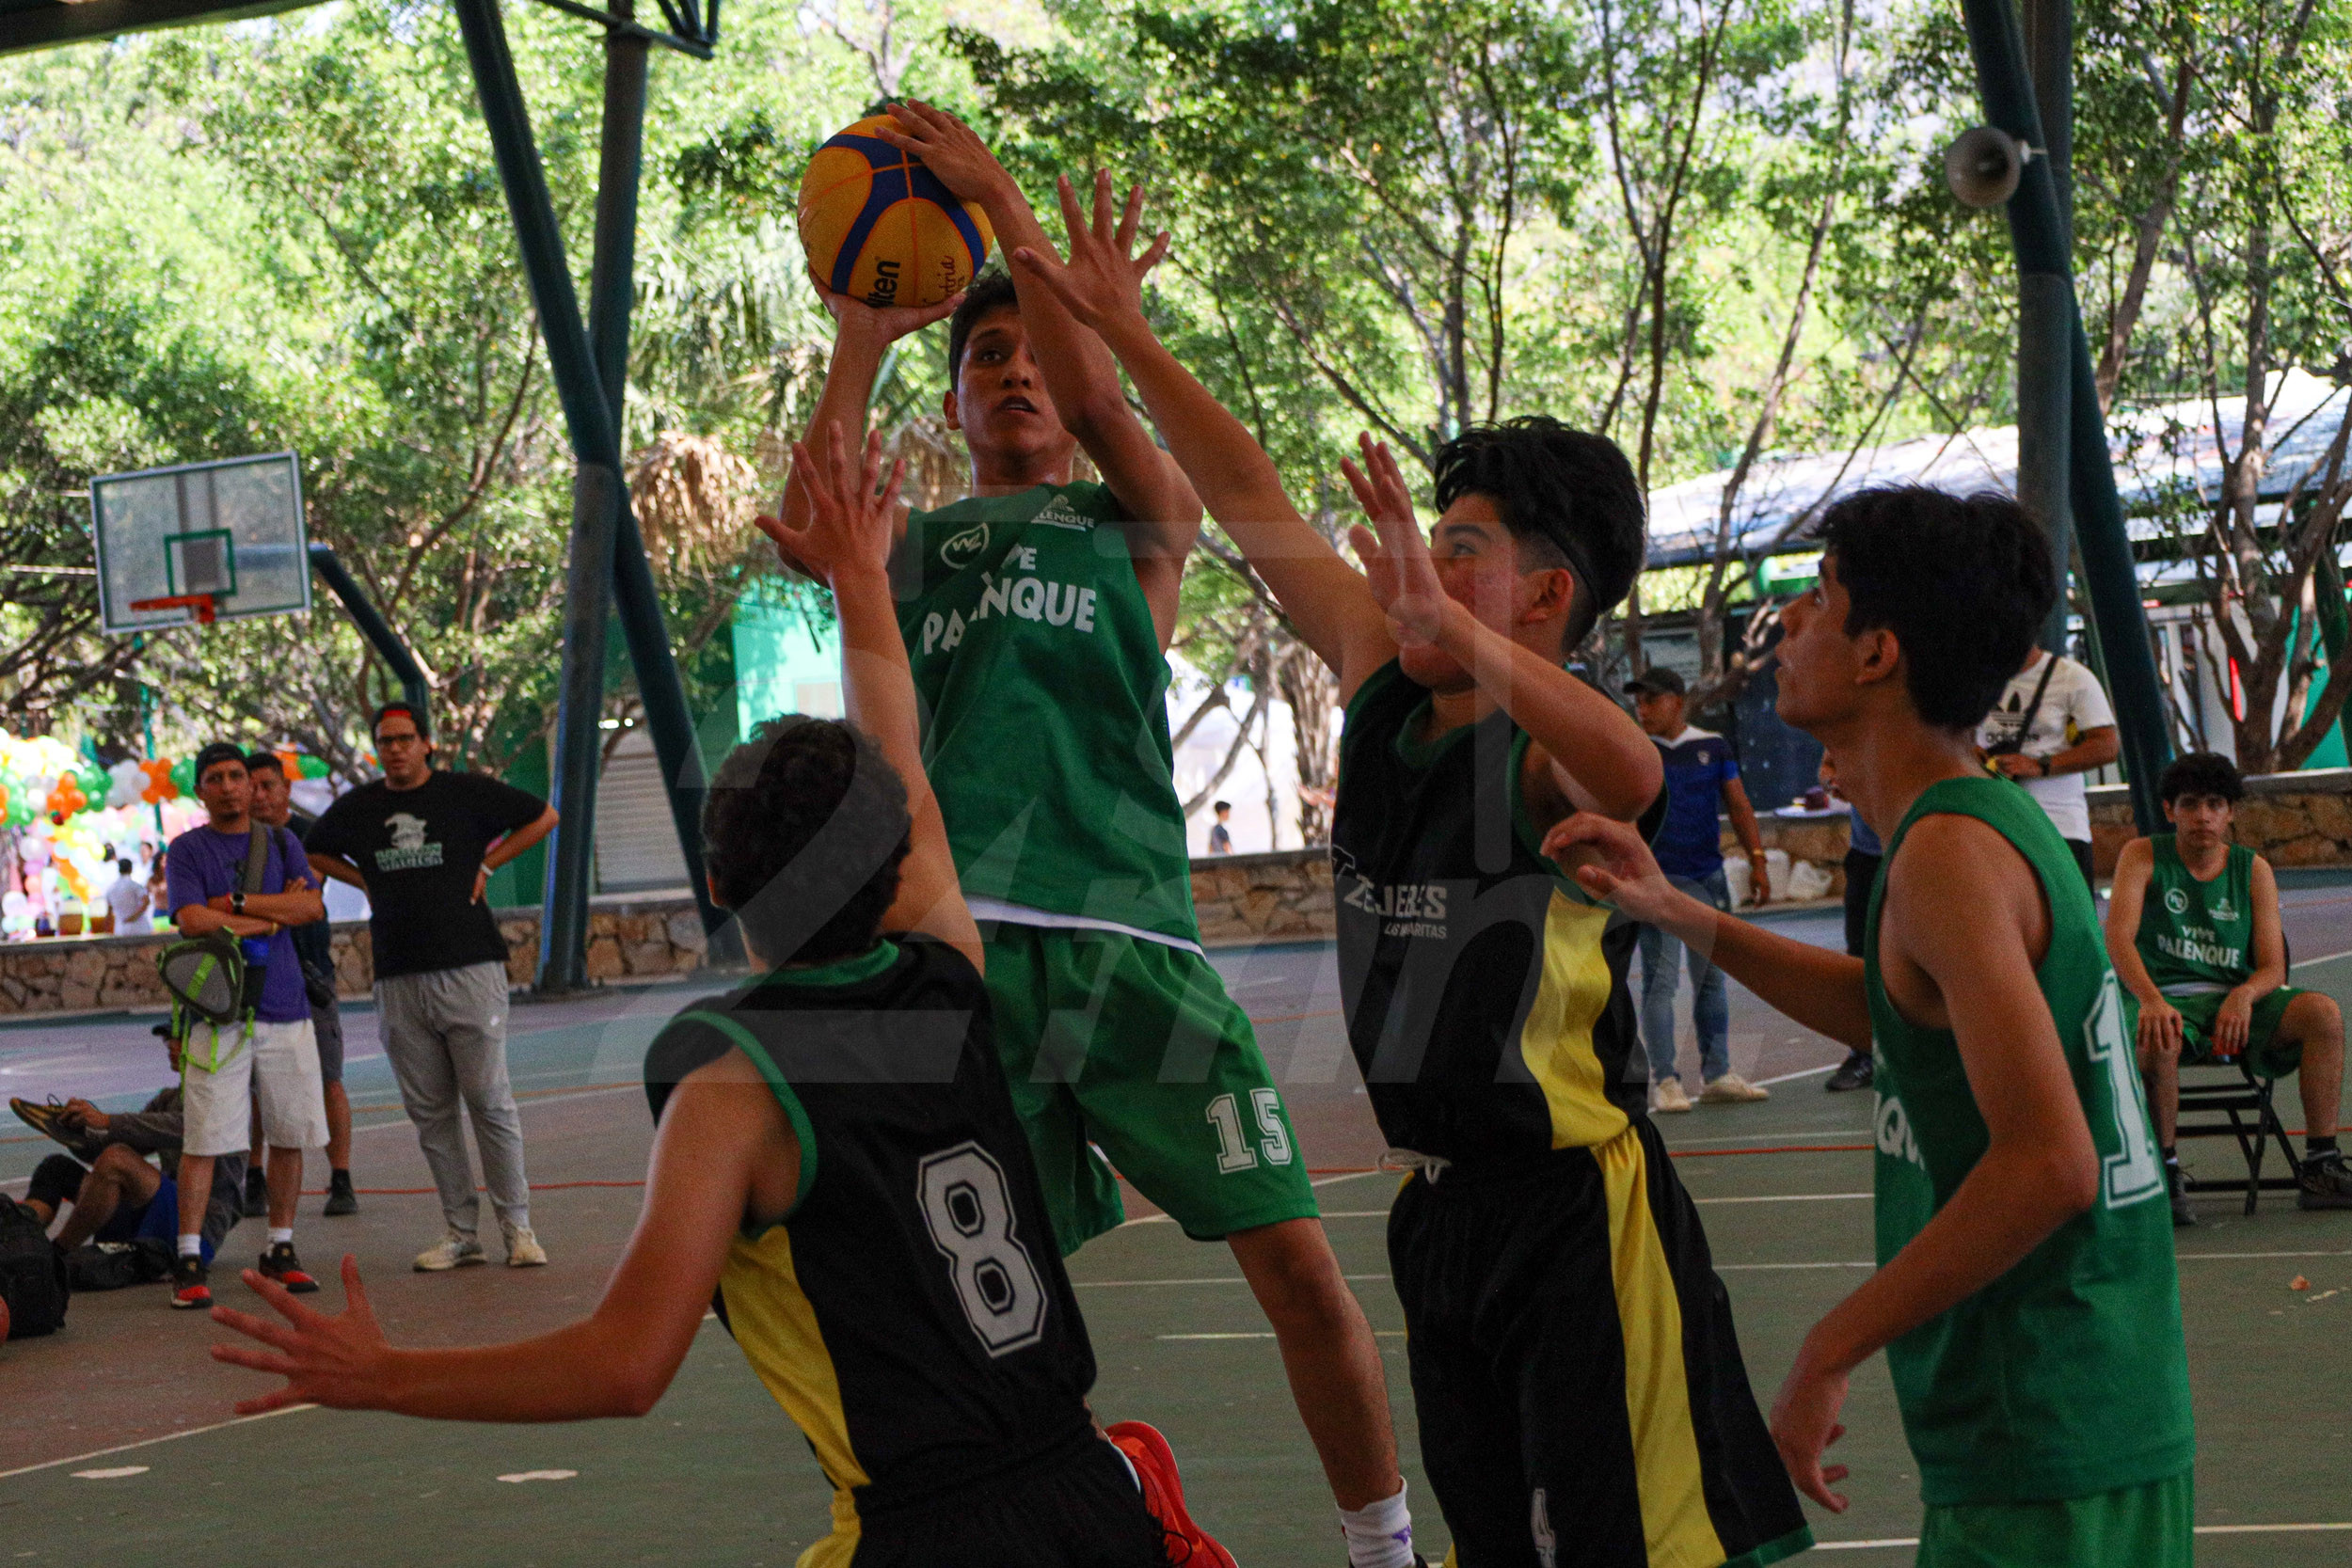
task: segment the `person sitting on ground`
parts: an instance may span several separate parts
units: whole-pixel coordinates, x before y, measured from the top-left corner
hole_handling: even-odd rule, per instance
[[[1769,860],[1730,746],[1723,736],[1687,723],[1687,687],[1679,673],[1655,666],[1628,684],[1641,726],[1661,752],[1668,806],[1653,846],[1662,869],[1723,911],[1733,907],[1720,841],[1718,808],[1727,815],[1752,869],[1753,902],[1759,907],[1770,898]],[[1702,1100],[1714,1104],[1769,1100],[1769,1090],[1751,1085],[1731,1069],[1728,1046],[1729,1008],[1722,973],[1700,949],[1689,948],[1661,929],[1645,925],[1638,940],[1643,965],[1642,1032],[1653,1079],[1652,1110],[1663,1113],[1688,1112],[1692,1104],[1677,1074],[1674,1001],[1685,952],[1693,988],[1692,1018],[1700,1054]]]
[[[216,1359],[287,1378],[285,1386],[237,1406],[252,1414],[305,1402],[446,1419],[545,1421],[646,1414],[675,1377],[713,1300],[752,1367],[802,1426],[834,1489],[832,1534],[801,1561],[886,1568],[1024,1563],[1030,1568],[1167,1568],[1170,1535],[1191,1568],[1232,1568],[1232,1559],[1189,1526],[1166,1441],[1139,1422],[1097,1431],[1086,1402],[1096,1365],[992,1036],[981,939],[960,887],[942,815],[923,772],[915,697],[885,563],[902,465],[880,484],[880,436],[866,442],[862,473],[833,425],[826,483],[806,484],[805,529],[776,528],[794,560],[831,584],[839,611],[848,721],[792,716],[765,723],[715,770],[702,817],[711,894],[737,917],[755,975],[732,993],[689,1004],[653,1039],[644,1080],[657,1128],[643,1214],[601,1301],[589,1318],[529,1340],[467,1349],[392,1349],[374,1322],[354,1259],[342,1260],[348,1309],[318,1315],[255,1272],[245,1276],[287,1323],[216,1308],[215,1320],[263,1343],[215,1346]]]
[[[2275,876],[2268,862],[2231,837],[2236,808],[2246,790],[2235,765],[2215,752],[2191,752],[2174,760],[2160,778],[2163,809],[2174,832],[2129,841],[2119,856],[2106,925],[2107,949],[2136,1009],[2137,1047],[2176,1226],[2194,1226],[2175,1148],[2180,1067],[2243,1058],[2258,1075],[2274,1078],[2299,1071],[2308,1151],[2298,1172],[2298,1207],[2309,1209],[2352,1208],[2352,1173],[2339,1149],[2336,1132],[2345,1034],[2341,1009],[2327,994],[2286,986],[2286,956]]]
[[[14,1099],[10,1105],[19,1117],[69,1150],[44,1159],[33,1173],[25,1202],[45,1229],[68,1203],[72,1209],[54,1242],[66,1252],[88,1243],[119,1243],[150,1235],[170,1248],[177,1228],[177,1175],[183,1140],[182,1091],[176,1084],[157,1093],[137,1112],[107,1114],[82,1098],[45,1105]],[[236,1220],[245,1161],[231,1154],[214,1163],[210,1197],[199,1231],[201,1256],[208,1262]]]

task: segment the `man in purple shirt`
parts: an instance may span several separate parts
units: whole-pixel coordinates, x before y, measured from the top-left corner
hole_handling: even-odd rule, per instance
[[[179,1178],[181,1209],[172,1307],[207,1308],[212,1303],[199,1237],[214,1158],[246,1150],[251,1105],[258,1103],[267,1157],[268,1243],[258,1267],[294,1293],[315,1291],[319,1286],[301,1267],[291,1240],[305,1149],[325,1148],[327,1138],[320,1068],[304,982],[286,927],[323,919],[326,911],[300,843],[287,830],[263,828],[254,820],[244,748],[215,742],[196,758],[197,791],[210,820],[174,839],[166,856],[168,902],[183,937],[222,930],[239,939],[247,964],[262,971],[258,995],[248,984],[249,1015],[226,1026],[190,1019],[172,1051],[183,1076],[184,1140]],[[258,891],[245,892],[244,871],[259,827],[264,847]]]

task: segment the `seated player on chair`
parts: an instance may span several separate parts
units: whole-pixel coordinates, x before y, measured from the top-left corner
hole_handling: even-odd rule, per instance
[[[2307,1152],[2299,1173],[2297,1203],[2303,1209],[2352,1208],[2352,1173],[2338,1148],[2337,1131],[2344,1036],[2343,1014],[2328,995],[2286,986],[2287,962],[2275,875],[2267,861],[2231,836],[2244,780],[2229,758],[2194,752],[2173,760],[2160,779],[2163,810],[2174,832],[2129,841],[2118,859],[2106,920],[2107,950],[2137,1011],[2136,1038],[2176,1226],[2194,1226],[2175,1148],[2181,1067],[2240,1059],[2265,1079],[2299,1072]]]
[[[1139,1424],[1097,1433],[1086,1402],[1095,1364],[993,1043],[977,933],[957,884],[945,830],[919,762],[915,703],[884,564],[898,475],[880,486],[878,440],[860,469],[834,436],[828,483],[807,485],[808,527],[785,531],[797,559],[831,581],[840,617],[849,723],[794,717],[767,724],[716,770],[703,819],[713,896],[736,913],[757,976],[735,991],[682,1009],[648,1049],[645,1084],[658,1126],[643,1214],[601,1302],[589,1319],[532,1339],[470,1350],[394,1350],[374,1323],[352,1258],[342,1262],[348,1309],[321,1316],[248,1272],[285,1324],[220,1309],[216,1318],[271,1348],[216,1345],[219,1359],[287,1377],[285,1387],[238,1406],[254,1413],[301,1401],[445,1418],[529,1422],[646,1414],[672,1381],[713,1298],[753,1368],[806,1434],[834,1489],[833,1532],[801,1556],[802,1568],[1158,1568],[1175,1534],[1194,1564],[1220,1561],[1187,1527],[1166,1445]]]
[[[1539,850],[1543,831],[1579,809],[1655,823],[1663,776],[1658,749],[1613,702],[1564,669],[1565,657],[1629,590],[1644,560],[1643,501],[1629,464],[1610,441],[1538,417],[1469,429],[1437,452],[1435,540],[1424,542],[1405,481],[1386,449],[1363,440],[1364,469],[1344,469],[1375,530],[1355,530],[1368,581],[1298,513],[1260,444],[1158,341],[1142,312],[1130,215],[1114,230],[1108,177],[1097,176],[1091,230],[1064,184],[1071,264],[1031,246],[1014,256],[1110,344],[1205,504],[1273,590],[1298,634],[1334,672],[1345,708],[1332,837],[1340,968],[1350,1041],[1394,1163],[1414,1171],[1390,1214],[1389,1242],[1426,1468],[1462,1567],[1767,1564],[1804,1549],[1812,1538],[1752,1394],[1697,1214],[1645,1110],[1648,1073],[1625,978],[1637,933],[1561,876]]]

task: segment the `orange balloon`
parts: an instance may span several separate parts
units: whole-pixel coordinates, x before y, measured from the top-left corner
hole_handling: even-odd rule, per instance
[[[150,783],[142,792],[141,800],[151,804],[157,804],[176,798],[179,793],[178,787],[171,778],[171,764],[168,759],[157,758],[141,761],[138,766],[148,776]]]
[[[299,753],[289,748],[281,748],[275,751],[274,755],[279,760],[284,777],[290,782],[298,782],[301,778]]]

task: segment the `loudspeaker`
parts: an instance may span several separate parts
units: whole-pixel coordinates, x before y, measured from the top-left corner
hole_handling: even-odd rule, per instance
[[[1963,132],[1949,147],[1945,157],[1947,182],[1959,201],[1973,208],[1995,207],[2009,200],[2018,187],[2026,161],[2032,153],[2010,135],[1993,127],[1979,126]]]

